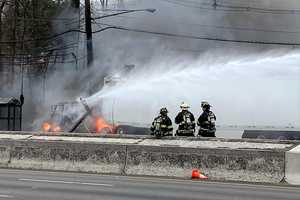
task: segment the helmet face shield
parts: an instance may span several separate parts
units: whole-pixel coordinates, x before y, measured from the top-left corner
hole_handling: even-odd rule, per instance
[[[180,106],[181,110],[185,111],[188,110],[188,107],[181,107]]]

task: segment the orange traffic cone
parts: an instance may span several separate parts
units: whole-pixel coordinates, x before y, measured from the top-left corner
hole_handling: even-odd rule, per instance
[[[191,178],[194,179],[208,179],[208,177],[203,174],[200,172],[198,172],[200,171],[196,169],[192,169],[192,171]]]
[[[208,179],[208,177],[201,173],[200,174],[199,179]]]
[[[191,179],[192,177],[192,179],[196,179],[200,178],[200,174],[198,170],[196,169],[192,169]]]

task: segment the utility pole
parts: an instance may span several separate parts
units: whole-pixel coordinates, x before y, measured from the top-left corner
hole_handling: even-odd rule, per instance
[[[124,9],[125,7],[124,0],[118,0],[117,7],[119,9]]]
[[[86,35],[87,53],[87,66],[88,68],[92,65],[93,61],[93,49],[92,34],[91,13],[91,7],[90,0],[85,0],[85,27]]]
[[[77,15],[78,22],[77,27],[79,31],[80,29],[80,20],[81,22],[80,17],[81,19],[80,15],[81,17],[80,10],[80,0],[72,0],[72,6],[75,10],[75,12],[76,12],[78,16]],[[76,72],[78,69],[78,62],[77,55],[79,55],[79,45],[80,37],[80,33],[77,33],[77,39],[78,47],[76,49],[76,53],[72,52],[72,57],[75,59],[76,63]]]
[[[72,0],[72,6],[77,9],[80,7],[80,0]]]
[[[110,0],[100,0],[100,3],[103,9],[108,7],[109,1]]]
[[[216,9],[218,5],[217,4],[217,0],[214,0],[213,6],[215,10]]]

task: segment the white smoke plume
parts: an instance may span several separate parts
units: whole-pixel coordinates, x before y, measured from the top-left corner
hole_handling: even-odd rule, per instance
[[[116,68],[129,63],[135,64],[137,68],[134,74],[128,78],[127,82],[109,90],[101,91],[89,98],[89,102],[93,104],[102,98],[106,99],[104,106],[108,117],[116,120],[149,123],[157,113],[160,107],[165,106],[169,108],[171,116],[174,118],[181,102],[185,101],[191,105],[191,109],[196,115],[200,115],[200,101],[205,100],[210,101],[218,117],[218,123],[223,124],[271,125],[284,126],[289,125],[300,126],[299,69],[297,60],[299,52],[288,48],[272,45],[256,45],[213,42],[209,41],[175,38],[112,30],[96,36],[94,40],[97,54],[96,69],[102,70],[101,66],[109,66],[107,70]],[[126,9],[147,8],[156,8],[157,10],[154,14],[142,13],[135,13],[119,17],[107,18],[101,22],[128,27],[161,32],[201,36],[206,35],[212,37],[254,41],[281,42],[297,42],[299,35],[299,14],[285,14],[242,12],[225,12],[199,9],[196,4],[202,1],[178,1],[174,0],[132,1],[125,1]],[[300,6],[299,2],[293,0],[287,1],[226,1],[217,2],[227,5],[245,6],[270,9],[290,9],[297,10]],[[234,30],[227,27],[238,27],[242,30]],[[191,2],[186,4],[182,2]]]
[[[48,95],[50,104],[75,97],[75,94],[70,94],[70,88],[79,90],[77,96],[88,96],[89,85],[84,83],[89,82],[102,82],[101,77],[122,68],[126,64],[134,64],[136,68],[127,81],[113,88],[101,90],[87,99],[89,104],[96,105],[104,98],[104,111],[106,117],[110,120],[130,122],[150,123],[161,107],[166,106],[170,112],[170,116],[174,118],[179,109],[179,105],[183,100],[191,105],[191,109],[197,117],[200,113],[200,102],[205,99],[213,105],[212,109],[216,113],[218,124],[223,124],[293,126],[300,126],[300,71],[298,63],[299,51],[290,48],[273,45],[239,44],[169,37],[142,33],[137,33],[111,29],[93,36],[95,61],[93,67],[80,73],[65,73],[66,76],[52,76],[48,82]],[[281,42],[299,42],[300,30],[300,14],[282,14],[243,12],[224,12],[197,8],[202,1],[156,0],[125,0],[122,9],[139,9],[152,8],[156,9],[156,13],[139,12],[98,20],[99,25],[93,25],[93,31],[104,27],[101,23],[109,24],[137,29],[168,33],[254,41]],[[278,1],[280,0],[245,1],[226,0],[217,2],[229,5],[246,6],[271,9],[300,9],[300,3],[296,0]],[[93,16],[107,14],[100,9],[94,0],[93,5]],[[113,3],[109,8],[119,8],[114,0],[109,2]],[[202,0],[209,3],[213,1]]]
[[[126,82],[122,83],[118,86],[101,91],[87,99],[90,104],[97,104],[99,99],[104,99],[104,108],[108,119],[113,114],[113,118],[118,121],[129,121],[143,123],[149,123],[158,112],[160,107],[167,107],[170,111],[171,118],[174,118],[179,109],[180,102],[185,101],[191,105],[191,110],[198,116],[201,110],[200,103],[203,99],[209,101],[217,115],[219,124],[250,125],[267,125],[284,126],[289,125],[300,126],[300,69],[298,61],[300,54],[298,51],[287,52],[282,55],[272,51],[260,55],[248,56],[239,59],[229,58],[223,58],[215,53],[208,53],[201,56],[197,60],[171,59],[167,59],[161,58],[154,62],[146,65],[143,70],[138,70],[128,78]]]

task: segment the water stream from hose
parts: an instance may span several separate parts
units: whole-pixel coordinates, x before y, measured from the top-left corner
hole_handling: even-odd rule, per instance
[[[198,117],[201,112],[200,104],[203,99],[210,102],[217,117],[217,123],[224,125],[253,125],[296,126],[300,127],[300,52],[293,51],[286,53],[279,53],[269,52],[262,55],[254,55],[241,58],[226,58],[222,59],[222,55],[214,56],[207,54],[200,57],[196,60],[161,59],[148,65],[143,67],[143,70],[137,70],[119,84],[113,87],[108,87],[87,98],[88,103],[92,105],[99,103],[100,99],[104,100],[103,107],[106,118],[110,120],[135,123],[149,124],[157,114],[161,107],[167,107],[169,111],[169,115],[173,120],[179,110],[179,105],[184,101],[190,105],[190,110]]]

